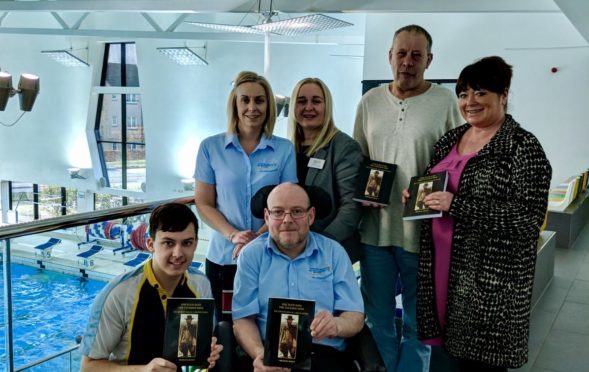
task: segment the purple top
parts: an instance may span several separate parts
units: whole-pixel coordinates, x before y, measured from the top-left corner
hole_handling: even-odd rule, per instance
[[[442,217],[432,219],[432,239],[434,246],[434,273],[437,309],[441,330],[445,329],[445,320],[449,270],[450,262],[454,223],[453,217],[446,213],[443,213]],[[431,169],[431,173],[446,171],[448,172],[448,178],[447,191],[456,194],[462,173],[467,163],[476,153],[463,155],[459,154],[456,143],[447,156]],[[423,340],[424,344],[437,346],[442,345],[442,336],[434,338]]]

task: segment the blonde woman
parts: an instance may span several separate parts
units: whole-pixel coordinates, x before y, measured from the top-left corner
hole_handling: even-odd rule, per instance
[[[218,315],[220,320],[222,289],[231,290],[236,266],[236,259],[245,244],[257,237],[264,225],[264,220],[253,217],[250,208],[250,199],[263,186],[297,181],[293,146],[288,140],[272,135],[276,119],[276,106],[272,89],[265,78],[253,72],[243,71],[236,76],[227,104],[228,126],[227,131],[207,138],[201,143],[198,153],[195,174],[196,186],[195,201],[200,217],[212,230],[206,260],[205,269],[210,281]],[[225,310],[229,310],[230,302],[223,305]],[[230,319],[230,312],[226,314],[225,319]]]
[[[333,101],[329,90],[323,81],[317,78],[305,78],[296,84],[291,96],[288,124],[289,137],[294,144],[297,160],[297,176],[301,185],[320,187],[328,193],[331,199],[332,209],[329,215],[322,218],[317,218],[312,226],[312,230],[335,239],[342,244],[353,262],[359,260],[361,256],[360,241],[357,229],[361,216],[360,206],[352,200],[360,165],[363,159],[361,148],[356,141],[336,127],[333,118]]]

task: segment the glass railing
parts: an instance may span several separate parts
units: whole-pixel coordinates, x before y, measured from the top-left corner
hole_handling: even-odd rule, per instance
[[[13,371],[33,371],[37,370],[66,371],[79,369],[80,355],[74,335],[84,333],[79,324],[85,325],[88,309],[95,296],[111,277],[131,269],[147,236],[146,229],[149,213],[159,205],[173,201],[192,205],[193,198],[176,199],[139,204],[0,227],[0,245],[2,249],[1,300],[4,312],[0,312],[0,370]],[[196,258],[202,257],[207,244],[198,244]],[[206,242],[206,229],[200,229],[199,238]]]

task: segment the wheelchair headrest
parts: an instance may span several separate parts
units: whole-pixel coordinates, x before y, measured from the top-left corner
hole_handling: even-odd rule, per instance
[[[307,193],[309,197],[311,205],[315,208],[315,215],[318,220],[326,217],[332,212],[332,203],[329,194],[322,188],[315,186],[302,186]],[[276,185],[269,185],[260,189],[251,199],[251,212],[254,217],[262,219],[264,218],[264,209],[267,208],[267,197]]]

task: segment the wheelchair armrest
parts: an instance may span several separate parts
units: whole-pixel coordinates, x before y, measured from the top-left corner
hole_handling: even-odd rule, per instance
[[[380,354],[376,343],[368,326],[364,325],[363,329],[356,335],[347,340],[347,352],[350,353],[362,372],[386,372],[385,366]]]
[[[228,321],[220,321],[217,325],[215,332],[216,338],[217,336],[218,343],[223,345],[223,351],[221,352],[220,357],[216,364],[215,368],[211,371],[220,372],[229,372],[233,371],[233,365],[235,345],[235,340],[232,327],[232,323]]]

